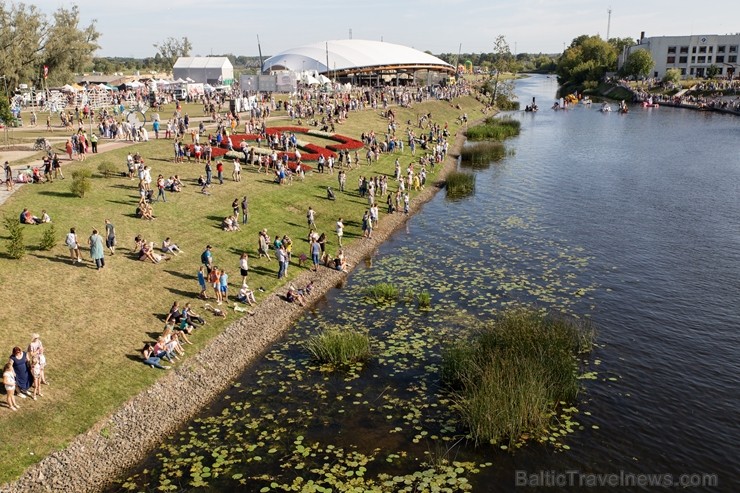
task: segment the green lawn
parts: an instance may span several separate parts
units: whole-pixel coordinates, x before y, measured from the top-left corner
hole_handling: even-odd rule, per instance
[[[211,196],[201,195],[193,182],[203,171],[203,165],[171,163],[171,141],[158,140],[91,156],[85,163],[62,164],[67,180],[21,187],[0,208],[0,214],[16,218],[25,206],[37,215],[46,208],[57,230],[59,243],[51,252],[38,249],[42,233],[49,225],[23,226],[28,253],[22,260],[10,260],[5,253],[7,231],[0,232],[0,277],[6,300],[0,312],[0,346],[9,353],[13,346],[27,347],[32,332],[39,332],[46,349],[48,386],[39,400],[17,399],[22,409],[15,413],[0,406],[0,483],[14,479],[28,466],[69,442],[75,435],[85,431],[162,374],[139,363],[138,349],[162,331],[162,318],[174,300],[191,301],[201,312],[203,303],[194,298],[198,291],[196,276],[200,255],[207,243],[213,245],[215,264],[225,268],[230,275],[231,294],[235,293],[241,280],[237,262],[242,251],[250,253],[250,287],[265,289],[257,292],[258,301],[288,282],[276,280],[277,262],[256,259],[257,231],[266,227],[270,236],[287,234],[295,241],[289,279],[298,272],[297,257],[308,252],[305,212],[310,205],[315,209],[317,226],[329,236],[328,252],[337,253],[334,224],[340,215],[345,219],[345,245],[361,237],[361,218],[367,202],[356,194],[358,175],[392,174],[395,155],[383,156],[380,162],[348,173],[349,193],[338,193],[337,203],[325,200],[326,185],[338,189],[336,175],[307,174],[306,181],[278,187],[270,175],[258,174],[250,166],[244,166],[241,183],[231,182],[231,163],[225,162],[225,185],[213,184]],[[189,184],[180,194],[168,194],[166,203],[154,203],[155,221],[148,222],[134,217],[138,194],[135,181],[119,177],[106,179],[97,174],[97,165],[107,160],[124,171],[127,152],[140,151],[155,176],[178,174]],[[119,245],[115,256],[106,256],[106,268],[98,273],[91,263],[87,249],[83,250],[84,265],[72,265],[62,238],[73,225],[84,246],[93,228],[104,229],[104,218],[110,218],[116,228]],[[398,122],[415,121],[418,114],[432,112],[435,122],[448,122],[453,133],[457,130],[456,118],[465,111],[473,121],[481,116],[479,103],[469,96],[452,102],[428,102],[409,109],[396,109]],[[168,262],[155,265],[138,261],[132,256],[133,239],[138,233],[160,245],[163,238],[169,236],[186,252]],[[356,138],[364,131],[373,130],[382,137],[388,123],[377,110],[352,113],[348,121],[336,127],[337,132]],[[250,202],[250,222],[239,232],[223,232],[219,222],[230,212],[233,199],[247,194]],[[208,318],[209,326],[192,337],[195,346],[186,346],[188,358],[237,317],[232,311],[226,320]],[[73,197],[69,191],[71,171],[85,166],[94,172],[92,192],[83,198]],[[401,161],[404,169],[412,160],[407,147]],[[201,116],[201,106],[192,104],[191,116]],[[289,123],[279,119],[270,122],[271,126]],[[401,124],[398,135],[405,136],[406,124]],[[159,111],[164,119],[172,108]]]

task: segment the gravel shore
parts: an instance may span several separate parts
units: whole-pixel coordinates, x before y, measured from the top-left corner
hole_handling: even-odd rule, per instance
[[[166,374],[149,388],[131,399],[111,415],[101,420],[91,429],[73,439],[67,448],[53,453],[25,471],[17,481],[0,486],[0,492],[97,492],[141,461],[148,453],[161,443],[160,437],[170,435],[211,401],[289,329],[306,308],[284,301],[285,287],[270,295],[256,307],[254,316],[247,315],[233,323],[217,336],[200,352]],[[445,176],[456,167],[457,157],[465,139],[459,132],[450,148],[450,154],[433,182],[412,201],[409,214],[382,215],[379,225],[373,232],[373,240],[358,240],[344,249],[350,270],[367,257],[440,189]],[[339,284],[348,274],[321,267],[317,273],[306,271],[290,283],[302,286],[314,280],[314,293],[308,302],[314,302]]]

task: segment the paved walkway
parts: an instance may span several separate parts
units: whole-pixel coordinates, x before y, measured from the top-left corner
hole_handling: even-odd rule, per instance
[[[38,162],[31,165],[41,166],[41,151],[7,151],[0,149],[0,165],[4,165],[6,161],[10,162],[13,171],[13,175],[17,176],[18,171],[26,169],[27,164],[19,165],[13,165],[13,162],[31,157],[35,155],[39,156]],[[98,154],[126,147],[135,144],[135,142],[129,141],[113,141],[106,139],[100,139],[98,145]],[[12,194],[12,193],[25,185],[21,183],[15,183],[13,191],[7,191],[5,184],[0,182],[0,205],[4,203]],[[65,155],[62,159],[62,163],[68,165],[78,161],[69,161]],[[4,180],[5,176],[4,171],[0,170],[0,180]]]

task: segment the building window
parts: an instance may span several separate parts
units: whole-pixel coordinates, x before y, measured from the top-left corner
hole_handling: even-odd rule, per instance
[[[697,52],[697,48],[698,47],[694,46],[692,48],[692,53],[696,53]]]
[[[696,76],[699,77],[704,77],[705,69],[704,67],[698,67],[696,70]]]
[[[699,48],[699,53],[705,53],[707,52],[707,48],[706,46],[702,46],[700,47]]]
[[[666,64],[675,64],[675,56],[669,56],[668,55]]]
[[[728,62],[731,63],[737,63],[737,55],[732,55],[728,56]]]
[[[715,59],[717,63],[724,63],[724,60],[726,58],[722,55],[717,55]]]
[[[698,56],[697,59],[697,63],[706,63],[706,57],[704,56]]]
[[[736,46],[730,46],[729,48],[729,52],[732,53],[737,53],[738,49],[738,46],[734,45]]]
[[[675,54],[676,52],[676,47],[674,46],[669,46],[667,50],[667,53],[670,54]]]
[[[712,63],[712,56],[708,56],[707,59],[707,63]]]
[[[713,48],[715,47],[711,46],[710,46],[708,51],[709,53],[713,53]]]
[[[717,52],[720,53],[725,53],[726,46],[722,45],[721,44],[718,48]]]
[[[695,71],[695,70],[692,66],[690,69],[690,75],[694,75]]]
[[[685,68],[681,68],[680,71],[682,76],[685,76],[686,74],[686,70]]]
[[[687,46],[681,46],[680,49],[680,53],[683,54],[688,54],[689,52],[689,47]]]
[[[691,61],[692,65],[694,63],[696,63],[696,57],[694,56],[691,57]]]
[[[680,56],[679,59],[679,63],[682,64],[686,64],[687,62],[688,57],[686,56]]]

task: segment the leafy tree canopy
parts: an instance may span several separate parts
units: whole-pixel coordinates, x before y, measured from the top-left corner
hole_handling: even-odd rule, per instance
[[[80,26],[80,11],[78,6],[60,7],[49,17],[43,13],[35,6],[22,3],[8,3],[0,0],[0,71],[6,78],[9,88],[15,89],[20,83],[29,83],[40,86],[43,79],[43,69],[45,65],[48,69],[47,84],[51,86],[67,84],[74,73],[82,71],[92,59],[92,54],[99,48],[98,41],[100,34],[96,29],[94,20],[86,27]]]
[[[599,81],[607,71],[616,71],[617,53],[615,46],[603,40],[598,36],[583,35],[574,39],[570,46],[566,49],[558,62],[557,68],[558,82],[562,85],[571,85],[575,86],[582,85],[586,82],[592,82]]]
[[[162,63],[167,70],[171,70],[173,66],[179,57],[189,57],[192,49],[192,45],[186,36],[180,39],[169,37],[160,43],[152,45],[158,50]]]
[[[622,73],[627,76],[631,76],[639,78],[649,76],[655,63],[650,52],[643,49],[636,49],[627,58],[622,68]]]

